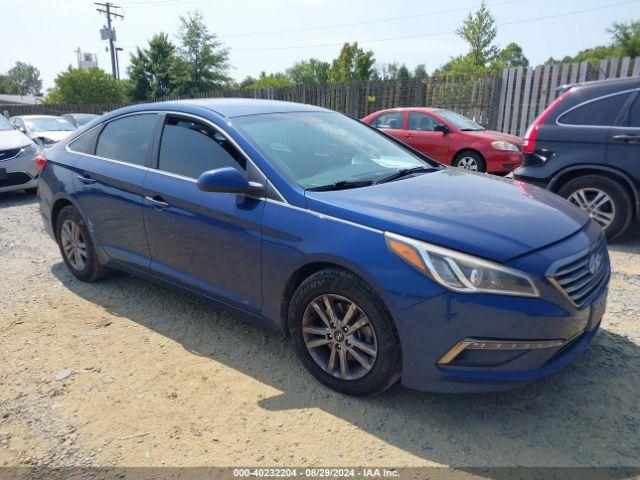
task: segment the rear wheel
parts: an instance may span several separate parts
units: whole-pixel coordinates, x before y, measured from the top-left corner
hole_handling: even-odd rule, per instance
[[[56,223],[56,236],[63,259],[67,267],[72,274],[81,280],[90,282],[101,278],[105,273],[104,267],[99,263],[89,231],[83,218],[77,209],[70,205],[62,209],[59,214]]]
[[[305,366],[319,381],[333,389],[346,394],[358,396],[377,394],[390,387],[399,379],[401,362],[399,339],[392,320],[381,300],[363,280],[348,271],[332,268],[315,273],[305,280],[294,293],[289,310],[289,325],[298,355]]]
[[[471,171],[486,172],[486,164],[483,157],[479,154],[475,152],[469,151],[465,151],[457,155],[453,160],[452,165],[461,168],[471,170]]]
[[[608,240],[613,240],[622,234],[628,227],[632,218],[632,204],[630,196],[623,186],[618,182],[609,178],[597,175],[588,175],[569,181],[558,190],[558,194],[562,196],[575,205],[586,211],[592,219],[596,221],[604,230]]]

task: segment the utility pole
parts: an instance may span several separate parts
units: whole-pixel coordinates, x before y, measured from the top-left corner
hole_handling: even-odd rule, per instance
[[[109,2],[103,3],[96,3],[94,4],[102,8],[97,8],[96,10],[101,13],[105,14],[107,21],[107,27],[102,29],[101,30],[101,36],[103,40],[108,38],[112,68],[112,73],[115,79],[117,77],[116,58],[116,54],[114,46],[115,39],[115,31],[112,27],[112,17],[118,17],[124,19],[123,15],[114,12],[113,9],[121,8]]]

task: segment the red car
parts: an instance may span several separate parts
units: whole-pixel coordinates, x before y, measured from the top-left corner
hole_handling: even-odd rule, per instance
[[[366,123],[379,128],[439,162],[475,171],[495,173],[507,173],[520,166],[522,138],[486,129],[473,121],[457,113],[445,109],[427,108],[396,108],[376,112],[362,119]]]

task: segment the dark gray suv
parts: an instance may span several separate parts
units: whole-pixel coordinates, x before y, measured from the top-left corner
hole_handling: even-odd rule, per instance
[[[564,88],[563,92],[529,127],[524,137],[522,166],[514,171],[514,178],[543,187],[557,193],[588,212],[605,230],[608,239],[612,240],[622,234],[633,220],[638,220],[640,213],[640,77],[582,83]]]

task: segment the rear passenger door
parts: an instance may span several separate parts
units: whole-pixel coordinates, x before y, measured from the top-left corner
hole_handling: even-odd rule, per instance
[[[160,116],[155,113],[140,113],[117,118],[108,122],[101,130],[96,129],[97,137],[95,144],[86,145],[83,151],[91,153],[83,155],[75,166],[78,171],[75,179],[78,203],[88,222],[89,229],[111,258],[138,268],[148,269],[150,256],[142,214],[142,183],[147,173],[151,147]],[[78,138],[83,139],[92,132]]]
[[[611,166],[622,170],[626,173],[634,178],[636,182],[640,184],[640,94],[637,90],[626,102],[620,119],[614,127],[610,130],[607,155],[607,163]]]
[[[265,200],[229,193],[205,192],[197,189],[196,180],[205,171],[226,167],[234,167],[247,175],[248,179],[265,183],[264,179],[237,149],[222,131],[207,121],[184,115],[167,113],[158,150],[156,167],[150,171],[144,182],[144,219],[151,252],[151,269],[159,275],[200,292],[257,313],[261,305],[261,226]]]

